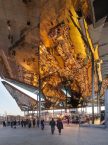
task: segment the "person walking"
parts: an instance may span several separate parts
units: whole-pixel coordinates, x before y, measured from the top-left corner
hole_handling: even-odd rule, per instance
[[[36,123],[35,119],[34,118],[32,122],[33,124],[33,128],[34,128]]]
[[[15,119],[13,123],[15,130],[16,128],[17,123]]]
[[[55,125],[56,125],[54,120],[53,117],[49,124],[51,127],[51,133],[54,134],[55,129]]]
[[[11,120],[11,128],[13,128],[13,120]]]
[[[41,120],[41,129],[44,130],[44,120],[45,119]]]
[[[29,118],[28,124],[28,128],[31,128],[31,120]]]
[[[37,126],[39,129],[39,124],[40,122],[38,118],[37,119]]]
[[[60,136],[61,134],[61,129],[63,129],[63,124],[61,119],[60,117],[57,121],[57,126],[59,134]]]
[[[67,118],[67,123],[69,126],[70,120],[69,115]]]
[[[6,123],[7,122],[3,121],[3,127],[6,127]]]
[[[21,121],[21,125],[23,128],[24,124],[24,121],[22,119]]]

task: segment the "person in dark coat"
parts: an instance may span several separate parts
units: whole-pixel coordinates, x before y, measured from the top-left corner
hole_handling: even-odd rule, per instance
[[[21,125],[23,128],[24,124],[24,121],[22,119],[21,121]]]
[[[28,128],[31,128],[31,120],[29,120],[28,123]]]
[[[41,129],[44,130],[44,120],[45,119],[41,120]]]
[[[34,118],[32,122],[33,123],[33,127],[35,127],[36,122]]]
[[[3,127],[6,127],[6,123],[7,122],[3,121]]]
[[[25,119],[23,122],[24,127],[26,127],[27,123]]]
[[[39,129],[39,123],[40,123],[39,119],[37,119],[37,126]]]
[[[61,134],[61,129],[63,129],[63,124],[61,119],[59,118],[57,121],[57,126],[59,133],[60,136]]]
[[[70,122],[70,118],[68,116],[67,121],[68,126]]]
[[[11,119],[11,128],[13,128],[13,121]]]
[[[15,130],[16,128],[17,123],[15,119],[13,123]]]
[[[51,127],[51,133],[54,134],[55,129],[55,125],[56,125],[54,120],[53,117],[49,124]]]

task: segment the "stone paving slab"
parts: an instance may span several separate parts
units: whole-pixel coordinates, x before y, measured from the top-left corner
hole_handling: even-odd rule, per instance
[[[65,126],[63,130],[61,135],[58,134],[58,130],[56,128],[54,136],[53,134],[52,136],[50,132],[50,127],[48,126],[46,126],[44,131],[41,130],[37,128],[29,128],[31,129],[25,128],[20,128],[13,129],[9,127],[4,128],[0,128],[0,145],[108,145],[108,131],[107,129],[93,128],[80,128],[76,125],[71,125],[73,126]]]

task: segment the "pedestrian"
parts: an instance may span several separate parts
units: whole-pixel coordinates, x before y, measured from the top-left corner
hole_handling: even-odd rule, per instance
[[[57,126],[59,133],[60,136],[61,134],[61,129],[63,129],[63,124],[61,119],[60,117],[57,121]]]
[[[86,116],[86,121],[90,126],[90,120],[89,116]]]
[[[31,128],[31,120],[29,120],[28,123],[28,128]]]
[[[18,124],[20,127],[20,121],[19,119]]]
[[[32,122],[33,123],[33,127],[34,129],[36,122],[35,124],[35,120],[34,118]]]
[[[40,122],[38,118],[37,119],[37,126],[39,129],[39,124]]]
[[[67,123],[69,126],[70,120],[69,115],[67,118]]]
[[[26,127],[27,123],[25,119],[23,122],[24,127]]]
[[[49,124],[51,127],[51,133],[54,134],[55,129],[55,125],[56,125],[54,120],[53,117]]]
[[[24,124],[24,121],[22,119],[21,121],[21,125],[23,128]]]
[[[17,123],[15,119],[13,122],[14,129],[15,128],[16,130],[16,127]]]
[[[44,130],[44,120],[45,119],[41,120],[41,129]]]
[[[3,127],[6,127],[6,123],[7,122],[3,121]]]
[[[11,119],[11,128],[13,128],[13,121]]]

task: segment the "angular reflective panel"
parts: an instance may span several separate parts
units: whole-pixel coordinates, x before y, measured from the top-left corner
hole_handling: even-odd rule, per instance
[[[18,105],[22,111],[29,111],[36,110],[37,106],[37,100],[36,100],[22,92],[8,83],[3,81],[2,80],[3,85],[4,85],[11,95],[15,100]]]
[[[108,73],[107,65],[108,57],[107,53],[108,51],[108,37],[107,14],[107,10],[105,6],[105,10],[101,7],[97,7],[99,6],[95,3],[99,3],[98,0],[91,1],[85,0],[47,0],[30,0],[32,1],[25,0],[15,1],[0,0],[0,59],[0,63],[1,73],[2,78],[10,79],[13,83],[31,91],[39,90],[40,93],[43,97],[46,103],[47,108],[54,107],[56,108],[61,105],[67,107],[78,107],[81,103],[81,101],[88,101],[94,92],[94,96],[99,93],[102,97],[105,88],[108,83],[107,79]],[[106,0],[103,0],[102,4],[106,4]],[[25,84],[28,84],[35,87],[30,87]]]

